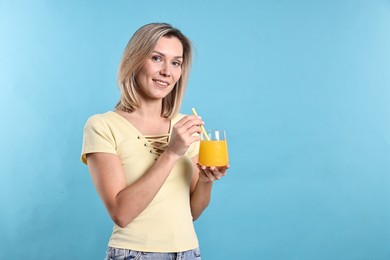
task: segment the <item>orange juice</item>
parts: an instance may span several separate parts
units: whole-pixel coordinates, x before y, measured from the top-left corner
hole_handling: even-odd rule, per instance
[[[228,153],[227,144],[226,140],[201,140],[200,143],[199,155],[199,159],[198,160],[201,165],[208,166],[224,166],[228,165]]]

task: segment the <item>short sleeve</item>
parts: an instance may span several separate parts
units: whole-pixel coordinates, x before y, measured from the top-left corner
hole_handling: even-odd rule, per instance
[[[83,163],[87,164],[86,155],[90,153],[100,152],[117,154],[115,140],[111,130],[105,119],[100,115],[94,115],[89,118],[86,123],[84,127],[81,160]]]

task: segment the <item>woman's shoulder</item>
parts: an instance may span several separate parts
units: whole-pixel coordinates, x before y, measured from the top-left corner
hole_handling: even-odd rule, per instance
[[[87,122],[89,120],[101,120],[108,119],[113,116],[112,115],[113,111],[106,111],[108,112],[98,113],[97,113],[90,115],[88,119],[87,118]]]
[[[87,125],[93,125],[106,124],[110,124],[114,119],[115,121],[115,112],[111,111],[106,111],[108,112],[101,113],[97,113],[92,115],[87,119],[86,124]]]

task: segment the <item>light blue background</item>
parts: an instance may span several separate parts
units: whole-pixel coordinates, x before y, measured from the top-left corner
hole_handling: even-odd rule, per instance
[[[112,224],[93,186],[86,166],[79,161],[83,125],[90,115],[111,110],[117,101],[116,73],[119,59],[130,36],[143,24],[156,21],[168,22],[178,27],[193,40],[196,50],[192,73],[182,112],[187,113],[195,106],[209,128],[225,128],[228,134],[232,166],[227,177],[215,184],[211,205],[196,223],[204,260],[246,259],[331,260],[369,259],[380,260],[390,259],[390,1],[335,1],[286,0],[216,1],[56,1],[0,0],[0,106],[1,124],[0,259],[103,259]]]

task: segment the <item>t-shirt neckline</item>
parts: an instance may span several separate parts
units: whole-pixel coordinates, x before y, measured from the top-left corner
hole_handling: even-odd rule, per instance
[[[137,132],[140,136],[147,137],[157,137],[170,136],[170,135],[172,131],[172,119],[170,119],[169,124],[169,132],[164,134],[152,135],[146,135],[144,134],[128,120],[124,117],[118,113],[114,111],[108,111],[113,114],[114,114],[122,120],[124,121]]]

